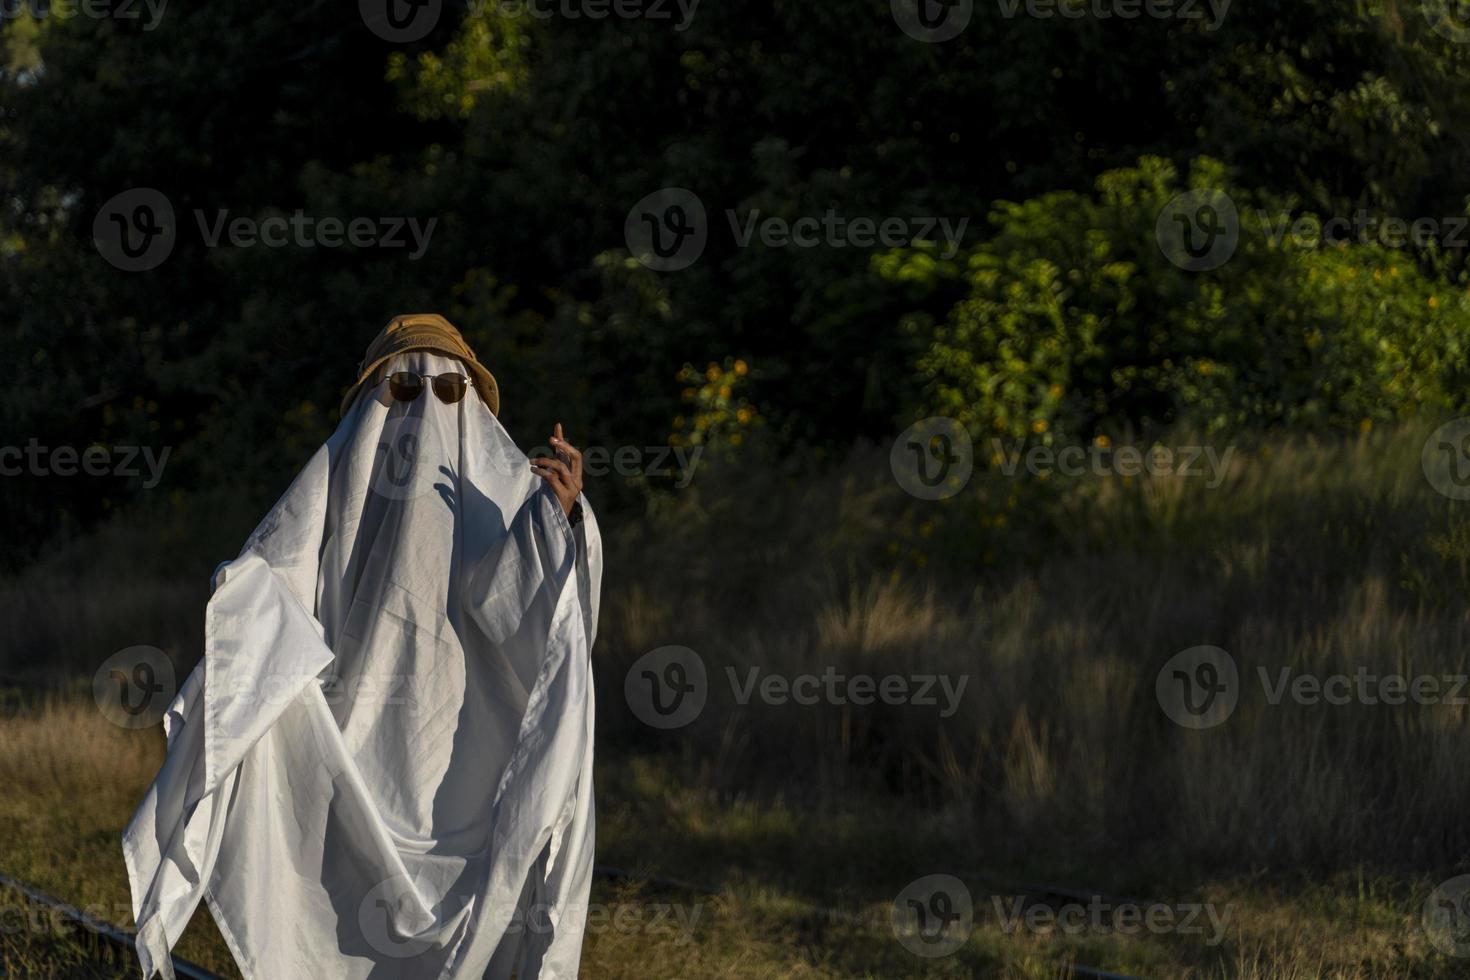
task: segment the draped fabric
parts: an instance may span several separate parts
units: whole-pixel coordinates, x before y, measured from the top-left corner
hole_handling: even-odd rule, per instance
[[[169,953],[202,898],[248,980],[576,977],[590,885],[594,823],[591,775],[594,708],[589,659],[597,624],[602,544],[589,504],[576,527],[475,392],[450,405],[427,391],[412,402],[396,402],[381,384],[366,388],[247,542],[239,557],[218,569],[206,615],[204,656],[166,713],[167,759],[123,835],[144,976],[173,977]],[[387,368],[429,375],[465,372],[454,359],[421,351],[396,355]]]

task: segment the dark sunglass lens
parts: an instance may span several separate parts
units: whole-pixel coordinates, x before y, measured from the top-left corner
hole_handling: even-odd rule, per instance
[[[396,372],[389,377],[390,394],[398,401],[412,401],[422,394],[424,387],[422,376],[409,372]]]
[[[463,398],[467,390],[468,384],[468,379],[462,376],[452,375],[440,375],[433,380],[433,388],[436,395],[441,401],[451,404],[457,402]]]

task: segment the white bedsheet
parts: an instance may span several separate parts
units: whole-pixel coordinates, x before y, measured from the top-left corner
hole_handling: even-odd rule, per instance
[[[385,384],[366,390],[250,538],[240,556],[218,569],[206,617],[204,656],[165,717],[169,756],[123,836],[144,976],[174,976],[168,954],[203,897],[248,980],[397,980],[577,976],[590,885],[594,824],[591,774],[594,707],[589,656],[596,631],[602,546],[590,505],[576,528],[473,389],[458,404],[444,405],[428,390],[412,403],[393,402]],[[396,357],[389,370],[465,373],[451,358],[416,351]]]

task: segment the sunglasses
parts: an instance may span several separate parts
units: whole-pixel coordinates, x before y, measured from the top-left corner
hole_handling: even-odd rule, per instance
[[[428,381],[437,397],[446,404],[456,403],[462,399],[468,390],[469,378],[459,374],[443,374],[432,376],[427,376],[405,371],[391,373],[387,378],[390,392],[395,401],[412,402],[422,395]]]

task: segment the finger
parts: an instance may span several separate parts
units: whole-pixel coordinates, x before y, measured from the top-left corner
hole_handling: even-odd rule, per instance
[[[550,444],[570,456],[576,458],[580,458],[582,452],[564,438],[559,436],[553,436],[550,440]]]
[[[570,492],[565,482],[566,478],[563,474],[550,467],[540,467],[533,465],[532,469],[534,474],[544,480],[559,495]]]
[[[559,457],[569,464],[574,478],[580,481],[583,467],[583,456],[579,450],[563,439],[553,437],[552,444],[557,449]]]
[[[568,479],[572,478],[572,472],[570,466],[565,462],[559,459],[544,457],[538,457],[530,461],[533,466],[543,466],[556,471]]]

